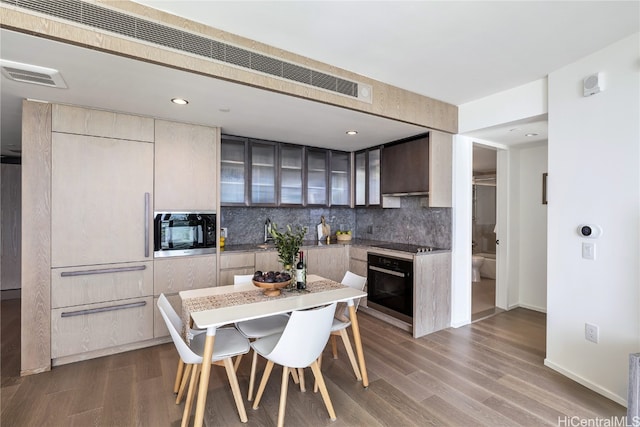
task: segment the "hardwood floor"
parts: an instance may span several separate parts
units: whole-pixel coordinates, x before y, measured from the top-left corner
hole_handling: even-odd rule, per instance
[[[289,426],[524,426],[557,425],[565,416],[589,419],[626,415],[624,408],[542,365],[545,352],[545,314],[523,309],[514,309],[457,329],[447,329],[419,339],[363,313],[359,317],[370,383],[366,390],[356,381],[343,348],[337,360],[332,359],[329,348],[324,353],[322,370],[338,418],[334,423],[330,421],[320,395],[312,393],[312,372],[306,372],[307,392],[303,393],[290,384],[285,422]],[[1,426],[179,426],[183,405],[175,405],[172,390],[177,361],[176,348],[169,344],[57,367],[50,372],[24,377],[19,377],[19,299],[1,302]],[[223,368],[213,367],[205,417],[206,426],[241,426]],[[273,426],[277,418],[281,371],[275,368],[260,406],[255,412],[245,401],[249,420],[246,426]],[[238,373],[241,390],[246,397],[251,358],[245,356]]]

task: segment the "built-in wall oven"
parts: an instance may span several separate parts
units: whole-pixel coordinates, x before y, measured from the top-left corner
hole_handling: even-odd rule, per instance
[[[397,258],[381,254],[369,253],[367,279],[368,287],[367,306],[408,323],[412,323],[413,311],[413,261],[409,259]]]
[[[154,222],[154,257],[193,255],[215,253],[217,240],[216,225],[216,212],[193,213],[189,212],[156,212]]]

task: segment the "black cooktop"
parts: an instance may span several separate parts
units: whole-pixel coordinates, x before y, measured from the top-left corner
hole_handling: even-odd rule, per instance
[[[416,253],[429,252],[434,251],[439,249],[434,247],[417,245],[400,243],[382,243],[370,245],[372,246],[383,249],[393,250],[410,253]]]

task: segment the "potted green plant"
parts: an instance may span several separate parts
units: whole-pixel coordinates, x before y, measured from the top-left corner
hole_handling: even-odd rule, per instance
[[[273,223],[271,230],[271,234],[279,256],[279,260],[283,265],[285,270],[290,271],[294,264],[301,245],[307,232],[307,227],[298,226],[294,229],[288,224],[285,231],[278,230],[277,224]]]

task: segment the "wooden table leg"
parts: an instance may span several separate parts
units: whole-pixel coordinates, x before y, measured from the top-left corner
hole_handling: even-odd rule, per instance
[[[196,410],[194,424],[195,427],[202,427],[203,423],[204,414],[211,368],[211,362],[214,345],[216,328],[207,328],[204,350],[202,368],[200,377],[200,381],[197,399]]]
[[[348,301],[348,305],[351,323],[351,325],[353,332],[356,349],[357,354],[360,367],[360,371],[362,378],[363,387],[367,388],[369,386],[368,375],[365,362],[364,357],[360,333],[355,307],[352,301]]]

